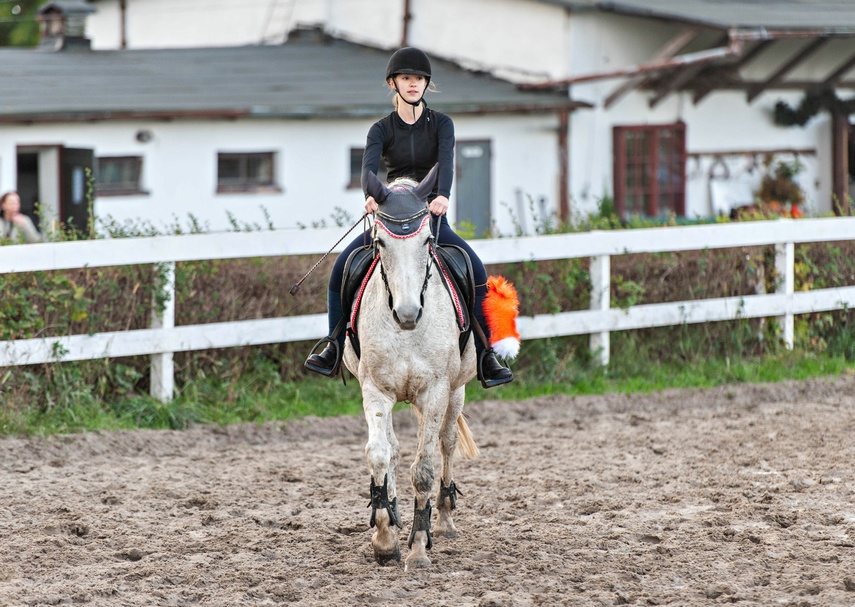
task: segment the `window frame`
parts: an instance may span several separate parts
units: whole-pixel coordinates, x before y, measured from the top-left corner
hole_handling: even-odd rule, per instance
[[[361,189],[362,160],[364,153],[364,147],[349,147],[349,162],[350,166],[349,175],[349,181],[345,189]],[[379,163],[377,174],[378,178],[385,183],[387,179],[388,170],[381,156]]]
[[[686,143],[686,125],[682,120],[672,123],[644,125],[621,125],[613,127],[613,187],[615,208],[620,217],[628,218],[631,214],[627,209],[627,198],[630,193],[640,195],[646,201],[642,216],[647,217],[663,217],[660,206],[662,196],[670,196],[673,203],[673,209],[667,208],[679,217],[686,217],[686,181],[685,170],[687,158]],[[628,134],[636,135],[647,135],[643,155],[635,154],[633,158],[640,159],[641,173],[640,178],[641,184],[629,192],[628,179],[631,172],[629,165]],[[678,145],[671,148],[670,153],[664,162],[667,168],[664,192],[658,175],[663,162],[660,157],[660,143],[663,138],[663,133],[668,133],[673,138],[678,137]],[[674,179],[675,174],[679,174],[679,180]]]
[[[131,155],[121,155],[117,156],[97,156],[95,159],[96,169],[95,190],[96,196],[101,197],[145,195],[149,193],[142,188],[143,160],[143,156]],[[132,162],[135,166],[136,177],[135,182],[124,182],[117,184],[106,184],[100,181],[103,173],[101,163],[105,161],[109,161],[114,162],[119,161]]]
[[[216,190],[217,194],[240,193],[278,193],[282,191],[281,187],[277,185],[277,151],[263,151],[261,152],[217,152],[217,172],[216,177],[217,181]],[[270,180],[263,180],[253,179],[248,173],[248,161],[254,157],[264,157],[270,160]],[[224,158],[237,158],[241,164],[238,178],[224,181],[220,173],[220,164]]]

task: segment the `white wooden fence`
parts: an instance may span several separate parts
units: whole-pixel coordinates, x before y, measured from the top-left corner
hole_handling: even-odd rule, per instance
[[[471,243],[486,264],[591,257],[592,295],[590,309],[519,318],[518,326],[523,340],[590,333],[592,348],[606,365],[609,359],[609,331],[759,317],[777,317],[786,345],[793,347],[793,316],[799,314],[855,307],[855,286],[794,293],[794,245],[798,243],[855,240],[855,218],[824,218],[611,231],[472,241]],[[342,229],[226,233],[21,245],[0,247],[0,273],[24,272],[157,263],[165,272],[169,299],[163,312],[154,315],[149,329],[0,342],[0,367],[41,363],[140,355],[151,355],[151,389],[154,396],[165,401],[172,397],[174,388],[172,358],[174,352],[319,339],[327,332],[326,314],[181,326],[175,326],[174,263],[197,260],[321,254],[342,235]],[[776,246],[776,270],[781,279],[774,293],[634,306],[624,310],[610,307],[610,256],[626,254],[681,251],[769,245]],[[308,280],[327,280],[319,273]],[[282,285],[284,295],[291,285]]]

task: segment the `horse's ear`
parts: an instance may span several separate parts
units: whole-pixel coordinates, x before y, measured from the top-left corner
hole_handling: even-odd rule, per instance
[[[386,200],[390,192],[390,191],[373,172],[369,171],[367,177],[366,189],[368,194],[374,198],[377,203],[381,203]]]
[[[435,164],[422,181],[414,188],[413,193],[421,200],[427,200],[435,185],[438,177],[438,164]]]

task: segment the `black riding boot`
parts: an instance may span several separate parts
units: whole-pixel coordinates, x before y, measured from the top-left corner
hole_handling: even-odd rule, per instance
[[[512,382],[514,378],[511,370],[501,364],[492,348],[488,349],[477,334],[475,340],[477,359],[477,368],[478,378],[485,389]],[[489,328],[483,310],[483,304],[487,291],[486,286],[476,288],[475,311],[477,321],[489,339]]]
[[[333,335],[343,315],[343,311],[340,294],[330,290],[328,294],[328,310],[329,336],[323,340],[327,342],[325,347],[320,353],[313,353],[305,360],[304,367],[309,370],[327,376],[333,376],[339,368],[343,351],[345,335],[345,331],[340,331],[339,335]]]

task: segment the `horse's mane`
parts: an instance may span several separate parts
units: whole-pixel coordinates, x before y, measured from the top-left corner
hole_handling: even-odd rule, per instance
[[[399,177],[389,183],[387,187],[390,189],[397,187],[403,187],[407,189],[412,189],[418,185],[418,182],[411,178],[407,177]]]

